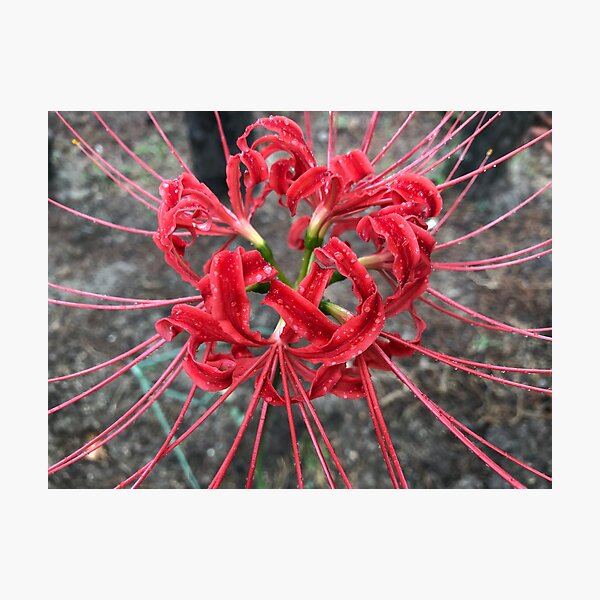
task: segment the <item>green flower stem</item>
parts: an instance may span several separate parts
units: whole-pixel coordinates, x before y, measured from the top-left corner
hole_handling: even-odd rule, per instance
[[[278,273],[278,277],[282,282],[291,287],[292,285],[291,281],[287,278],[275,259],[272,251],[269,245],[263,240],[260,242],[253,242],[256,248],[267,262],[277,269]]]
[[[342,281],[346,279],[346,277],[344,276],[336,270],[334,274],[332,276],[330,280],[329,285]]]
[[[299,284],[306,275],[314,259],[314,250],[322,244],[323,238],[309,229],[305,235],[304,244],[304,252],[300,270],[296,283],[295,288],[297,288]]]
[[[342,324],[354,315],[342,307],[324,298],[319,305],[319,309],[324,313],[334,317],[338,322]]]
[[[278,277],[282,282],[291,287],[292,285],[289,279],[285,275],[277,263],[270,247],[264,239],[248,221],[240,221],[238,233],[249,241],[261,254],[267,262],[277,269],[278,273]]]
[[[269,291],[270,287],[270,283],[258,283],[247,287],[246,290],[252,292],[260,293],[261,294],[265,294]]]

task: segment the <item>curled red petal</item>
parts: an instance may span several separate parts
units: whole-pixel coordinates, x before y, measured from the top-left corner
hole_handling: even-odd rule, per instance
[[[238,343],[256,346],[263,345],[265,342],[259,332],[250,332],[250,304],[247,294],[244,276],[242,256],[243,250],[239,248],[234,251],[222,251],[215,255],[211,263],[210,276],[212,302],[210,308],[211,314],[219,323],[223,330],[227,333]]]
[[[362,301],[366,298],[377,292],[377,288],[371,276],[363,265],[359,262],[357,257],[348,244],[333,236],[326,245],[315,250],[315,256],[322,263],[327,266],[331,266],[335,265],[338,271],[344,276],[351,280],[354,292],[358,299]],[[360,311],[360,303],[357,310]]]
[[[428,179],[420,175],[410,173],[406,173],[396,177],[390,186],[392,190],[396,191],[405,202],[409,202],[418,205],[422,217],[426,219],[436,216],[440,213],[442,206],[442,198],[435,184]]]
[[[178,272],[182,279],[196,287],[200,277],[185,259],[185,254],[189,246],[193,244],[198,235],[227,235],[236,234],[238,223],[236,216],[224,207],[208,187],[201,183],[191,174],[185,173],[176,179],[161,182],[159,192],[163,201],[158,212],[158,227],[152,239],[163,253],[167,263]],[[187,234],[183,238],[182,233]]]
[[[155,325],[156,330],[165,340],[170,341],[179,333],[184,330],[196,339],[198,343],[206,341],[215,341],[234,342],[233,338],[224,331],[217,320],[201,308],[184,304],[178,304],[172,307],[171,317],[160,319]]]
[[[158,320],[155,324],[155,329],[164,340],[168,341],[172,341],[183,329],[176,321],[168,317]]]
[[[386,299],[385,312],[388,317],[410,309],[414,301],[425,292],[428,286],[429,278],[431,271],[429,257],[423,256],[421,262],[413,271],[407,282],[403,285],[398,287],[396,291]]]
[[[249,350],[247,346],[239,344],[232,344],[231,349],[231,356],[239,362],[239,359],[254,358],[253,354]]]
[[[180,199],[183,188],[182,184],[179,178],[175,179],[162,181],[159,187],[159,193],[165,207],[169,209],[174,207]]]
[[[364,301],[361,312],[350,319],[337,328],[329,340],[325,344],[314,343],[302,348],[291,348],[290,352],[303,359],[311,362],[322,363],[327,366],[344,363],[351,360],[366,351],[375,341],[383,329],[385,318],[382,299],[377,291]]]
[[[254,284],[268,282],[276,278],[277,274],[277,270],[263,258],[258,250],[244,251],[241,247],[239,250],[242,260],[242,268],[244,284],[247,287]]]
[[[227,184],[229,197],[234,214],[240,219],[244,219],[246,216],[245,214],[241,196],[240,177],[240,169],[241,155],[234,155],[229,158],[226,167],[226,182]]]
[[[260,153],[254,150],[246,150],[239,154],[234,155],[229,158],[226,168],[226,178],[231,205],[234,213],[240,220],[248,219],[249,217],[262,202],[264,197],[254,198],[252,194],[254,187],[268,178],[268,168],[264,159]],[[246,206],[242,200],[240,180],[241,172],[241,163],[243,163],[247,169],[244,175],[244,183],[246,190],[245,196],[246,202]]]
[[[320,397],[327,393],[331,393],[343,399],[357,399],[365,396],[362,380],[358,368],[354,366],[350,367],[341,364],[329,366],[322,366],[315,370],[311,369],[304,363],[294,357],[294,367],[301,375],[303,380],[312,382],[309,394],[310,399]],[[366,355],[371,353],[369,350]]]
[[[436,243],[435,237],[419,224],[409,220],[409,223],[413,230],[417,239],[422,252],[429,256],[433,250]]]
[[[182,240],[179,236],[170,234],[163,235],[163,232],[158,232],[153,235],[153,241],[162,252],[166,263],[178,273],[183,280],[197,288],[202,277],[195,271],[184,257],[187,249],[192,242]]]
[[[268,176],[268,167],[266,162],[261,154],[254,150],[248,150],[241,153],[241,160],[247,169],[247,173],[245,175],[245,184],[248,186],[253,187],[259,183],[265,181]]]
[[[279,135],[283,138],[289,140],[295,140],[299,142],[305,143],[303,133],[300,127],[292,120],[283,116],[269,116],[271,117],[261,118],[254,123],[248,126],[242,135],[238,138],[237,145],[242,150],[248,150],[247,139],[251,132],[258,127],[262,127]]]
[[[294,180],[294,173],[293,168],[295,160],[291,158],[286,159],[281,159],[275,162],[271,167],[269,175],[269,183],[272,190],[280,196],[285,195]]]
[[[293,120],[280,116],[272,116],[258,120],[247,128],[244,133],[238,140],[238,147],[243,151],[249,150],[248,137],[257,127],[263,127],[273,134],[259,137],[252,143],[252,150],[260,148],[259,152],[265,158],[277,152],[282,151],[290,154],[290,162],[282,163],[275,169],[271,168],[270,185],[280,195],[286,193],[289,183],[316,164],[314,156],[307,145],[300,127]]]
[[[318,306],[329,283],[333,274],[333,270],[329,269],[324,269],[316,263],[313,263],[308,274],[302,280],[298,286],[298,293],[316,306]]]
[[[287,191],[287,205],[292,215],[296,215],[297,205],[299,201],[308,197],[320,190],[331,180],[331,174],[325,166],[317,166],[308,170],[295,180],[290,186]],[[314,209],[318,201],[312,203]]]
[[[364,152],[360,150],[356,149],[344,155],[339,155],[332,158],[330,166],[330,170],[334,173],[339,175],[347,186],[355,183],[362,179],[366,176],[374,172],[374,168]]]
[[[208,391],[218,391],[228,388],[232,382],[233,374],[236,363],[234,360],[224,359],[202,362],[196,361],[189,353],[184,359],[183,364],[183,368],[193,382],[202,389]]]
[[[337,383],[342,375],[343,367],[340,365],[333,365],[331,366],[321,366],[315,373],[308,395],[311,399],[323,396],[330,392]]]
[[[269,378],[266,378],[260,393],[261,396],[265,401],[274,406],[286,406],[286,401],[275,388]],[[301,395],[290,395],[290,402],[293,403],[301,402],[303,399]]]
[[[293,356],[293,364],[294,368],[304,381],[312,382],[308,395],[310,399],[321,397],[328,393],[331,393],[339,397],[346,399],[352,399],[364,397],[364,392],[361,378],[357,367],[350,367],[340,364],[326,366],[324,365],[315,370],[310,368],[303,362]]]
[[[426,226],[419,218],[409,215],[403,217],[404,209],[400,206],[388,207],[364,217],[357,225],[357,232],[364,240],[373,239],[377,247],[383,264],[391,259],[391,270],[397,282],[397,289],[386,299],[385,312],[388,317],[411,308],[413,301],[424,292],[427,287],[431,269],[430,255],[435,245],[435,238],[426,230]]]
[[[244,183],[246,190],[245,195],[247,218],[251,218],[255,211],[262,206],[268,192],[268,186],[264,186],[266,189],[256,196],[254,196],[254,188],[259,184],[269,179],[269,170],[266,161],[258,151],[250,150],[242,153],[242,161],[248,170],[244,175]]]
[[[326,288],[333,274],[333,270],[329,269],[324,269],[315,262],[311,266],[310,270],[303,280],[299,283],[297,292],[303,297],[317,307],[319,306]],[[295,330],[292,325],[287,324],[281,335],[281,340],[287,344],[291,344],[297,341],[302,336],[297,327]]]
[[[310,221],[310,218],[307,214],[296,219],[291,226],[288,233],[288,244],[290,248],[300,250],[304,249],[304,235]]]
[[[196,198],[187,197],[181,198],[182,188],[179,179],[161,183],[161,194],[164,200],[158,212],[158,227],[156,232],[153,236],[153,241],[163,253],[166,262],[181,276],[184,281],[196,286],[200,277],[185,259],[186,250],[195,240],[198,235],[209,231],[212,226],[212,221],[208,207]],[[188,234],[186,238],[181,237],[178,230],[182,230]]]
[[[250,250],[248,251],[241,247],[235,250],[240,253],[242,260],[242,267],[244,282],[246,287],[258,283],[268,282],[277,277],[277,270],[263,258],[258,250]],[[204,279],[209,281],[212,262],[217,253],[210,257],[204,266],[204,270],[207,275]],[[206,290],[206,285],[204,282],[203,286]]]
[[[273,280],[269,291],[263,300],[263,304],[272,307],[294,331],[312,342],[324,344],[330,339],[337,327],[310,301],[291,288],[278,280]]]
[[[270,404],[274,406],[284,406],[286,405],[285,401],[281,395],[277,391],[273,385],[269,378],[265,378],[262,388],[260,392],[260,397],[264,400]]]
[[[398,214],[394,213],[376,214],[364,217],[357,226],[357,233],[364,239],[375,239],[378,247],[384,247],[383,240],[385,240],[385,248],[394,256],[393,271],[398,283],[401,287],[407,282],[413,270],[419,263],[421,256],[421,249],[414,229],[408,221]]]
[[[240,247],[236,251],[240,253],[242,261],[242,266],[244,287],[247,288],[253,285],[270,281],[274,279],[277,275],[277,271],[273,266],[266,262],[260,253],[256,250],[246,251]],[[203,277],[198,283],[197,287],[204,300],[207,311],[212,314],[215,295],[217,288],[217,282],[211,277],[210,272],[214,256],[218,256],[217,252],[205,265],[205,270],[208,274]]]
[[[365,393],[362,380],[358,370],[355,366],[351,368],[344,368],[342,375],[338,381],[329,392],[344,399],[356,399],[365,397]]]
[[[388,356],[405,357],[412,355],[416,350],[406,345],[400,335],[393,335],[392,337],[388,337],[384,340],[378,340],[378,345]],[[423,333],[426,328],[426,323],[416,312],[412,305],[410,311],[415,327],[415,334],[413,338],[405,341],[411,344],[420,344]],[[383,360],[379,353],[371,352],[368,358],[369,366],[384,370],[390,370],[389,364]]]
[[[224,223],[232,228],[236,223],[236,217],[223,205],[219,199],[205,184],[200,182],[196,177],[186,171],[179,178],[182,185],[182,199],[190,199],[199,203],[205,207],[212,219]]]

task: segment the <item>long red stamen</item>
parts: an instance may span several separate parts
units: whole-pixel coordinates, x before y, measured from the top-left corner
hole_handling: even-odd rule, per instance
[[[183,367],[181,360],[186,348],[179,352],[157,380],[141,398],[120,417],[102,432],[78,449],[48,469],[48,474],[53,473],[72,464],[102,446],[125,430],[136,420],[167,390],[171,383],[181,371]]]
[[[163,455],[171,441],[174,437],[177,430],[181,424],[194,396],[197,387],[193,384],[189,393],[179,413],[177,418],[163,443],[154,458],[144,469],[132,487],[132,489],[138,488],[144,480],[150,473],[153,468],[158,462]]]
[[[534,145],[551,135],[553,129],[549,129],[532,140],[520,146],[515,150],[504,155],[497,159],[487,167],[481,168],[446,182],[437,186],[439,191],[457,184],[468,179],[477,173],[482,173],[488,168],[493,168]]]
[[[336,487],[327,464],[313,430],[309,420],[308,415],[303,403],[299,403],[298,407],[300,410],[312,443],[330,488],[335,489]]]
[[[221,466],[209,486],[209,489],[214,489],[219,487],[233,458],[235,455],[249,424],[260,399],[260,394],[266,378],[268,374],[271,362],[275,356],[275,349],[271,348],[267,353],[269,357],[267,365],[263,370],[261,374],[257,379],[254,392],[250,401],[242,422],[231,447]]]
[[[230,158],[230,153],[226,138],[224,132],[220,116],[218,111],[214,111],[222,147],[226,163]]]
[[[88,215],[64,205],[48,197],[48,202],[60,208],[77,216],[90,221],[96,224],[103,225],[110,228],[137,234],[148,236],[153,236],[155,232],[154,231],[137,229],[120,225]]]
[[[519,259],[502,262],[497,262],[490,264],[473,264],[468,262],[462,263],[432,263],[432,268],[438,270],[461,271],[469,271],[486,270],[506,267],[530,261],[552,253],[552,248],[544,251],[525,257]]]
[[[406,489],[408,487],[394,447],[387,429],[373,385],[370,374],[363,355],[360,355],[357,360],[368,402],[373,419],[377,423],[384,440],[384,445],[381,449],[390,457],[395,468],[402,487]]]
[[[312,151],[313,149],[313,145],[311,127],[311,117],[309,111],[304,111],[305,135],[307,143],[308,148]]]
[[[442,130],[443,127],[452,116],[454,112],[448,112],[440,122],[425,139],[426,143],[417,158],[416,158],[402,169],[402,172],[416,172],[418,171],[417,167],[426,163],[433,158],[439,149],[445,145],[450,138],[448,134],[444,135],[442,139],[434,145],[434,143]]]
[[[499,256],[490,258],[459,262],[454,262],[432,263],[432,265],[456,266],[479,265],[493,263],[506,259],[513,258],[541,248],[553,242],[551,238],[544,241],[520,250]],[[436,266],[435,268],[440,268]]]
[[[506,458],[516,464],[543,479],[552,482],[552,478],[551,477],[536,469],[519,460],[513,456],[494,445],[489,442],[458,421],[453,417],[444,411],[443,411],[447,418],[457,426],[478,441]]]
[[[379,115],[379,111],[374,111],[365,134],[361,147],[362,152],[367,154],[370,147],[375,130],[377,122]]]
[[[470,319],[462,315],[453,312],[424,297],[420,297],[419,301],[452,318],[477,327],[490,330],[503,332],[516,333],[523,335],[527,337],[532,334],[544,332],[552,331],[552,327],[540,328],[534,328],[522,329],[514,328],[505,324],[493,325],[472,319]],[[541,339],[547,339],[551,341],[550,337]]]
[[[48,302],[55,305],[70,306],[70,307],[99,310],[131,310],[152,309],[158,307],[180,303],[178,299],[162,301],[141,302],[134,304],[123,304],[119,305],[79,303],[70,301],[66,301],[48,298]],[[202,297],[196,297],[196,299],[200,299]]]
[[[81,290],[48,282],[48,286],[55,289],[78,295],[106,300],[113,300],[125,303],[132,303],[137,304],[141,303],[148,304],[152,303],[158,306],[179,303],[189,303],[201,301],[203,296],[190,296],[167,299],[153,299],[135,298],[115,296],[104,294],[100,294]]]
[[[483,363],[462,358],[435,351],[420,344],[415,344],[402,339],[398,336],[393,334],[383,333],[382,337],[402,343],[408,347],[434,358],[439,357],[453,363],[458,363],[475,367],[485,368],[491,370],[505,372],[510,372],[532,374],[552,374],[552,369],[532,368],[513,367],[502,365]]]
[[[97,152],[58,111],[56,114],[78,142],[80,148],[90,160],[104,172],[108,175],[107,171],[112,174],[111,179],[114,181],[120,180],[117,184],[131,194],[131,190],[122,183],[126,184],[155,202],[160,205],[161,200],[124,175],[124,174],[106,160]],[[140,198],[133,196],[137,199]]]
[[[165,179],[161,176],[153,169],[125,144],[121,138],[111,129],[99,114],[98,112],[93,112],[94,115],[113,139],[118,143],[133,160],[145,170],[159,181],[163,181]]]
[[[431,230],[431,234],[434,235],[441,228],[462,202],[473,185],[476,181],[478,177],[477,173],[470,179],[468,183],[459,195],[452,205],[439,221]],[[483,166],[487,161],[489,157],[486,155],[482,161],[481,166]]]
[[[434,402],[425,395],[391,360],[379,346],[375,344],[374,349],[388,365],[394,373],[413,393],[434,416],[470,450],[480,459],[511,485],[516,488],[525,489],[524,485],[502,468],[472,443],[446,415],[444,411]]]
[[[186,164],[185,162],[176,150],[171,142],[163,130],[158,123],[156,119],[153,114],[149,111],[146,112],[160,135],[175,158],[186,172],[192,174],[192,172]]]
[[[128,371],[135,365],[142,361],[165,344],[165,340],[160,340],[146,351],[110,376],[83,392],[55,406],[48,411],[49,415],[61,410],[99,390]]]
[[[260,367],[267,357],[267,352],[257,359],[255,363],[248,367],[240,376],[202,415],[183,433],[177,438],[172,440],[161,456],[159,460],[167,455],[182,443],[216,411],[239,387],[243,383],[249,379]],[[147,463],[120,484],[122,486],[126,486],[137,478],[150,463]]]
[[[506,324],[486,316],[455,301],[435,290],[429,287],[426,291],[430,294],[448,304],[487,323],[488,323],[503,331],[513,333],[518,333],[525,336],[552,342],[552,337],[545,336],[538,334],[533,330],[520,328]],[[441,308],[434,304],[430,304],[436,308]],[[422,296],[421,300],[426,301]]]
[[[142,187],[130,181],[131,188],[125,182],[120,180],[116,175],[112,173],[106,168],[93,156],[91,152],[82,145],[78,143],[79,150],[110,179],[135,200],[154,212],[158,211],[157,207],[150,203],[135,192],[134,189],[138,189],[156,203],[158,199],[145,191]]]
[[[395,133],[371,162],[372,165],[375,165],[387,152],[398,138],[403,132],[415,115],[417,111],[412,111],[405,120]]]
[[[260,415],[252,453],[245,489],[250,489],[252,486],[258,455],[263,430],[266,418],[266,415],[269,405],[268,403],[263,401],[263,404]]]
[[[382,180],[385,180],[387,176],[395,171],[426,145],[431,143],[439,131],[450,118],[453,113],[446,113],[435,128],[408,152],[390,166],[384,170],[378,175],[372,178],[367,179],[363,184],[358,184],[356,189],[369,189],[381,184]],[[387,178],[390,179],[396,175],[394,174]]]
[[[48,379],[48,383],[52,383],[66,380],[85,375],[102,369],[126,358],[136,353],[143,348],[160,339],[160,335],[156,334],[133,348],[109,360],[80,371],[61,376],[50,378]]]
[[[473,133],[466,138],[450,151],[439,158],[434,162],[428,166],[424,166],[419,170],[419,174],[424,175],[434,169],[439,165],[462,149],[459,159],[452,169],[451,173],[455,172],[476,137],[497,119],[501,116],[502,112],[497,112],[484,122],[486,113],[483,114],[479,123]],[[450,139],[459,132],[479,114],[475,111],[450,137]],[[445,181],[450,181],[449,175]]]
[[[298,485],[301,490],[304,487],[299,453],[293,416],[286,371],[285,358],[282,345],[278,345],[279,362],[280,366],[285,400],[291,439],[292,448]]]
[[[327,165],[329,169],[332,159],[335,154],[335,150],[337,134],[337,130],[335,126],[335,111],[329,111],[329,129],[328,138],[327,161]]]
[[[296,391],[302,396],[304,405],[307,407],[310,414],[313,419],[329,453],[346,487],[350,489],[352,486],[326,433],[313,405],[302,386],[299,378],[293,368],[290,368],[289,371]]]
[[[553,182],[548,182],[525,200],[518,205],[487,224],[473,231],[458,238],[436,245],[435,250],[438,251],[446,247],[465,241],[465,240],[480,234],[498,224],[507,218],[513,215],[527,205],[533,200],[539,196],[551,186]]]
[[[464,365],[469,364],[474,364],[482,368],[512,372],[529,373],[537,374],[542,373],[550,374],[552,370],[536,369],[520,369],[500,366],[498,365],[488,365],[484,363],[476,363],[462,359],[456,359],[455,357],[442,353],[430,350],[420,345],[407,342],[391,335],[386,335],[387,338],[402,342],[408,347],[413,349],[442,363],[453,367],[454,369],[463,371],[498,383],[545,394],[552,395],[552,390],[527,384],[520,383],[484,373],[476,369],[472,369]]]

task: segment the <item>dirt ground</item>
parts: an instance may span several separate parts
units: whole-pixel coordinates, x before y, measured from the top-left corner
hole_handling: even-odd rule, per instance
[[[103,227],[48,205],[49,282],[98,293],[137,298],[171,298],[195,293],[165,262],[150,238]],[[398,363],[426,394],[471,429],[519,459],[550,475],[552,471],[551,397],[466,374],[416,354]],[[410,488],[503,488],[509,486],[450,434],[394,376],[376,371],[375,384],[385,418]],[[552,269],[549,255],[517,266],[476,272],[433,272],[430,287],[475,310],[517,327],[550,327],[552,323]],[[169,308],[134,311],[100,311],[49,305],[49,377],[84,369],[130,349],[154,334],[154,321],[169,314]],[[53,113],[48,116],[52,133],[50,197],[77,210],[118,224],[151,230],[156,228],[155,216],[106,177],[71,142],[73,136]],[[164,399],[115,439],[77,463],[48,477],[50,488],[112,488],[153,457],[180,410],[188,379],[183,374],[173,385],[174,394]],[[56,462],[108,427],[141,397],[144,378],[150,381],[169,363],[168,346],[160,362],[122,376],[103,389],[48,418],[49,465]],[[422,341],[426,347],[482,362],[534,368],[551,367],[551,344],[536,339],[469,326],[421,303],[418,309],[428,326]],[[491,221],[524,200],[552,177],[550,149],[540,144],[514,158],[489,187],[484,184],[486,172],[436,238],[441,244]],[[235,395],[182,445],[183,452],[167,456],[146,480],[144,487],[159,488],[207,487],[227,452],[241,423],[248,397],[244,390]],[[364,399],[351,401],[328,396],[314,401],[316,409],[354,487],[390,488],[390,482]],[[507,254],[551,237],[551,195],[549,190],[518,213],[485,233],[433,255],[433,260],[467,260]],[[286,411],[269,409],[256,487],[296,488]],[[107,113],[103,116],[129,146],[164,177],[179,176],[180,168],[144,113]],[[145,188],[157,194],[158,181],[138,167],[110,138],[91,114],[65,113],[70,122],[100,154]],[[253,222],[289,272],[297,268],[299,256],[286,247],[286,210],[269,201]],[[338,152],[346,152],[360,144],[370,113],[341,113],[339,123]],[[299,413],[296,420],[306,487],[327,486]],[[49,407],[76,395],[114,371],[110,366],[106,371],[49,385]],[[244,487],[256,423],[255,417],[222,487]],[[182,113],[157,112],[155,116],[186,161],[191,159]],[[405,153],[440,117],[435,113],[422,113],[390,153],[386,164]],[[372,147],[379,149],[403,122],[406,113],[382,113]],[[495,455],[499,462],[528,487],[550,488],[549,483]],[[327,114],[314,114],[312,137],[323,159],[327,143]],[[213,394],[198,395],[182,425],[191,424],[210,405]],[[506,373],[506,378],[550,388],[549,377]],[[253,327],[273,327],[273,313],[257,310]],[[194,249],[198,266],[206,260],[212,240],[202,240]],[[86,301],[51,289],[51,298]],[[445,205],[451,204],[455,191],[443,193]],[[301,113],[281,113],[300,118]]]

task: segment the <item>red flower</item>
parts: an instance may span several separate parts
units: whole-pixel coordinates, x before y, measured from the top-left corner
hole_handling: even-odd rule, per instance
[[[212,391],[229,387],[238,373],[243,372],[256,359],[248,349],[283,344],[288,358],[321,365],[314,373],[306,364],[301,367],[301,374],[311,386],[309,398],[321,396],[337,387],[346,398],[357,385],[348,379],[355,376],[354,370],[327,368],[348,363],[367,350],[377,338],[384,325],[383,301],[371,277],[348,246],[335,237],[318,252],[319,259],[327,265],[333,265],[353,282],[355,293],[359,300],[355,316],[338,307],[329,309],[342,323],[334,323],[319,309],[324,291],[334,271],[314,263],[309,274],[300,282],[297,291],[276,279],[277,272],[257,251],[245,252],[241,247],[234,251],[222,250],[206,265],[208,273],[197,283],[203,297],[202,306],[174,305],[171,316],[157,321],[156,330],[167,341],[172,341],[182,330],[189,334],[183,366],[190,377],[201,389]],[[259,333],[250,330],[250,303],[247,289],[269,281],[271,287],[263,302],[277,311],[287,325],[267,340]],[[268,379],[263,396],[269,401],[278,404],[282,402]],[[217,341],[231,345],[230,353],[214,353],[214,345]],[[202,360],[197,359],[200,345],[206,345]],[[302,339],[309,344],[297,346]]]
[[[149,391],[109,428],[50,468],[52,473],[81,459],[127,427],[154,403],[181,371],[187,374],[192,386],[179,416],[155,457],[119,485],[138,487],[161,459],[173,450],[247,381],[253,386],[239,430],[209,487],[219,487],[257,409],[261,409],[246,485],[252,484],[267,407],[286,407],[298,485],[303,482],[293,411],[299,411],[330,487],[335,481],[317,438],[318,433],[345,486],[352,486],[316,413],[312,400],[328,395],[365,401],[392,486],[409,486],[382,413],[372,377],[373,369],[393,374],[445,428],[514,488],[523,485],[479,447],[480,443],[543,478],[550,479],[484,440],[423,394],[393,360],[417,353],[493,381],[544,393],[549,390],[487,374],[506,367],[473,361],[431,350],[422,344],[427,321],[417,313],[416,304],[428,293],[473,317],[460,319],[482,327],[545,339],[545,329],[520,329],[469,310],[430,288],[432,269],[475,270],[522,262],[546,253],[509,260],[543,246],[545,242],[505,256],[462,263],[432,262],[432,253],[457,241],[437,245],[431,223],[442,213],[442,191],[468,178],[464,176],[436,185],[426,176],[428,162],[445,160],[435,155],[459,129],[460,116],[436,146],[432,142],[452,116],[448,112],[433,133],[395,164],[377,175],[375,165],[391,142],[372,161],[367,155],[378,114],[374,114],[361,147],[338,155],[330,132],[327,164],[319,165],[302,129],[292,120],[278,115],[256,120],[237,140],[239,152],[226,158],[227,206],[188,170],[175,179],[160,178],[159,197],[141,200],[157,212],[157,229],[151,236],[167,262],[194,290],[194,296],[170,300],[138,302],[134,299],[116,298],[129,306],[111,308],[154,308],[172,303],[171,313],[155,323],[157,335],[112,362],[143,350],[142,355],[98,385],[52,408],[51,413],[73,404],[127,371],[165,344],[184,338],[183,346]],[[271,194],[276,195],[287,223],[281,230],[291,247],[304,253],[295,284],[285,276],[268,245],[250,222]],[[179,439],[174,438],[197,389],[223,393]],[[202,275],[191,267],[188,254],[199,236],[223,236],[228,239],[206,260]],[[254,310],[271,311],[280,320],[268,337],[251,325],[251,294],[265,294]],[[350,310],[332,301],[332,285],[344,279],[354,295]],[[412,319],[414,334],[404,336],[394,331],[395,316]],[[112,174],[92,147],[83,143],[82,150]],[[301,201],[309,212],[293,220]],[[507,369],[545,375],[544,369]],[[256,249],[229,246],[248,240]],[[357,234],[360,244],[353,245],[344,237]],[[443,217],[447,218],[462,199],[461,195]],[[85,374],[81,372],[52,379],[56,381]],[[400,169],[421,147],[421,153]],[[469,175],[473,181],[484,167]],[[357,253],[367,243],[373,248]],[[249,145],[250,133],[257,138]],[[144,235],[150,232],[129,230]]]
[[[266,164],[259,153],[249,150],[230,158],[227,165],[227,183],[229,190],[231,210],[224,206],[205,184],[201,184],[191,173],[186,172],[176,179],[164,181],[160,184],[159,190],[162,201],[158,214],[158,226],[154,241],[164,254],[166,262],[177,271],[184,280],[196,287],[199,279],[184,257],[188,248],[199,235],[243,236],[257,246],[264,246],[264,241],[250,224],[249,219],[263,200],[254,198],[252,194],[255,186],[263,181],[268,174]],[[244,178],[246,192],[243,201],[240,186],[240,162],[247,168]]]

